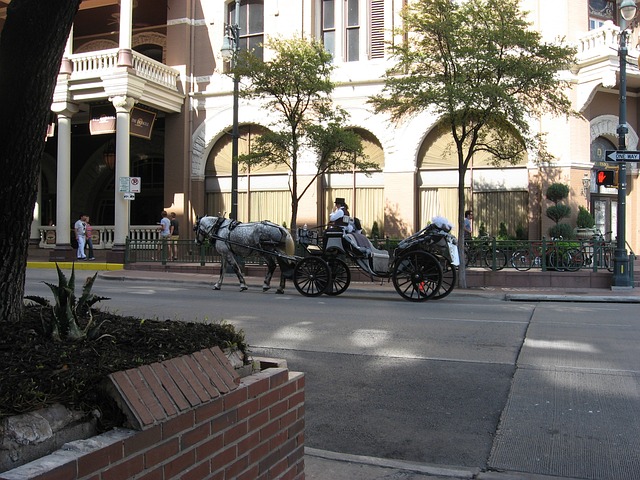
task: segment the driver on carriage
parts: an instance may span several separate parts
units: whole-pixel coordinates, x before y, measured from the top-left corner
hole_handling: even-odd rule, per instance
[[[346,233],[350,233],[354,231],[353,221],[350,216],[347,204],[345,203],[345,199],[339,197],[335,199],[334,206],[329,218],[329,228],[334,229],[340,229]]]
[[[357,251],[367,256],[371,254],[373,246],[367,237],[362,234],[361,228],[356,228],[354,220],[350,215],[345,199],[339,197],[335,199],[334,207],[329,218],[329,230],[341,230],[344,235],[344,239]]]

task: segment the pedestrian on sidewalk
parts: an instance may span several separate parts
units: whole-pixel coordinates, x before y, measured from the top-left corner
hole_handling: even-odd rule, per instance
[[[158,230],[160,238],[160,242],[158,244],[157,253],[159,258],[156,259],[161,260],[165,257],[167,251],[168,241],[170,238],[171,233],[170,228],[170,221],[168,217],[168,213],[164,209],[161,213],[161,219],[158,225],[159,225]]]
[[[175,212],[171,212],[170,217],[170,238],[171,242],[170,247],[170,255],[174,261],[178,260],[178,250],[179,230],[179,221],[177,220]]]
[[[94,248],[92,240],[92,233],[93,235],[92,227],[90,223],[90,217],[86,215],[85,228],[85,232],[86,244],[88,248],[88,260],[92,261],[95,260],[94,253]]]
[[[74,223],[75,234],[78,246],[77,251],[77,261],[86,260],[86,256],[84,251],[86,242],[86,226],[85,222],[86,218],[85,214],[81,214],[78,220]]]

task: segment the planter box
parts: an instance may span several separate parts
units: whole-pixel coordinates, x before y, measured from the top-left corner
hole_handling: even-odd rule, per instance
[[[89,439],[70,442],[54,453],[9,471],[0,474],[0,480],[108,479],[119,480],[134,478],[187,478],[304,479],[304,374],[290,371],[285,367],[272,367],[240,379],[221,350],[216,347],[173,359],[113,374],[109,378],[110,388],[127,416],[130,428],[114,430]]]

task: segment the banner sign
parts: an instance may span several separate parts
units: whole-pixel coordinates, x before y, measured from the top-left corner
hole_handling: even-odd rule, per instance
[[[90,108],[90,116],[89,127],[91,135],[95,135],[115,133],[116,131],[116,113],[113,105],[92,105]]]
[[[156,117],[156,113],[136,107],[131,110],[131,116],[130,133],[131,135],[147,139],[147,140],[151,138],[152,131],[154,123]]]

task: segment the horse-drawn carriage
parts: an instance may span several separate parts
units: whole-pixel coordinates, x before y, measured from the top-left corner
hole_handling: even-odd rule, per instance
[[[401,241],[390,256],[388,251],[375,248],[369,241],[339,228],[324,231],[303,229],[298,229],[298,243],[305,248],[307,256],[294,256],[292,250],[292,238],[287,230],[270,222],[239,223],[220,217],[201,217],[195,226],[196,242],[201,243],[207,239],[214,244],[223,261],[220,279],[213,287],[218,290],[222,284],[226,263],[231,263],[238,277],[242,290],[247,288],[240,269],[235,260],[235,255],[245,256],[257,253],[265,258],[268,268],[262,290],[268,289],[277,262],[281,271],[280,285],[276,293],[284,293],[285,278],[292,279],[296,289],[305,296],[338,295],[346,291],[351,281],[351,271],[348,263],[353,263],[372,278],[391,279],[398,294],[409,301],[423,301],[442,298],[449,294],[455,286],[458,252],[455,238],[450,233],[451,226],[446,219],[436,217],[431,224],[417,233]]]
[[[449,233],[451,226],[445,219],[436,218],[434,222],[419,232],[401,241],[390,256],[389,251],[375,248],[367,238],[355,233],[347,233],[339,229],[321,232],[317,230],[298,229],[298,242],[305,247],[308,255],[296,265],[294,275],[294,285],[304,295],[314,295],[322,293],[330,295],[339,295],[348,289],[351,279],[351,271],[347,263],[353,263],[363,272],[372,278],[390,279],[399,295],[410,301],[420,301],[443,298],[453,290],[457,276],[455,267],[458,263],[458,253],[455,238]],[[329,278],[324,270],[323,263],[329,267]],[[325,289],[319,292],[326,283]]]

